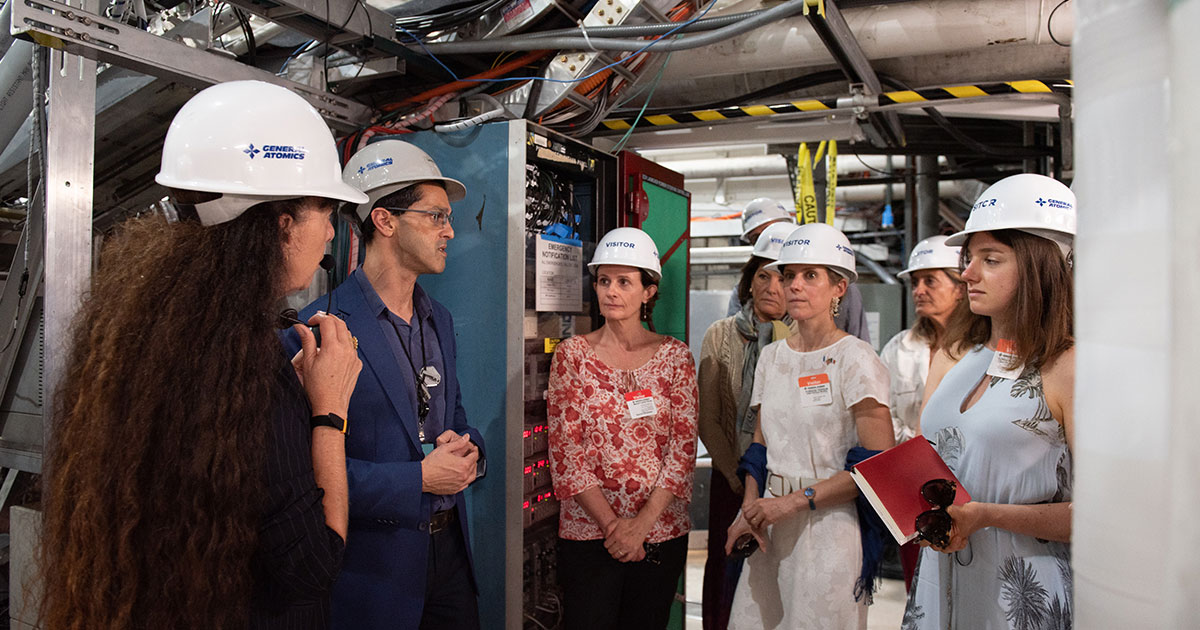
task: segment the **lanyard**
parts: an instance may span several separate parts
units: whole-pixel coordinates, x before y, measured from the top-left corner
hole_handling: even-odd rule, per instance
[[[431,395],[425,383],[425,367],[418,371],[405,343],[404,338],[394,320],[388,317],[408,361],[413,376],[414,386],[417,396],[418,433],[420,442],[424,442],[425,437],[424,430],[424,424],[430,410],[429,402]],[[425,337],[423,323],[423,318],[414,307],[413,311],[421,337],[421,356],[423,364],[427,363]]]

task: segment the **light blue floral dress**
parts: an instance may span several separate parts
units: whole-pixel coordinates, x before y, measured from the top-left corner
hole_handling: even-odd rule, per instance
[[[950,370],[931,397],[921,416],[921,429],[975,501],[1014,504],[1036,504],[1071,500],[1072,462],[1063,427],[1051,415],[1044,397],[1040,370],[1026,368],[1016,380],[985,375],[995,352],[979,345]],[[995,528],[983,528],[971,535],[967,548],[950,555],[922,548],[901,630],[959,629],[968,630],[1019,630],[1068,629],[1072,627],[1072,578],[1069,543],[1045,541]],[[989,379],[985,394],[966,413],[959,410],[979,381]]]

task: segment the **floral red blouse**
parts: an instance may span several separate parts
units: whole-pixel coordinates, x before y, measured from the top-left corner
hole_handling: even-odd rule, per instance
[[[559,344],[553,358],[548,390],[549,446],[554,489],[561,503],[559,536],[571,540],[604,539],[604,532],[572,497],[592,487],[599,487],[616,514],[623,518],[634,518],[657,486],[675,495],[648,536],[647,542],[660,542],[681,536],[691,530],[688,509],[692,491],[697,431],[697,388],[693,359],[687,345],[668,336],[650,360],[636,370],[615,370],[601,362],[583,336],[575,336]],[[625,394],[649,389],[656,409],[654,414],[632,419]]]

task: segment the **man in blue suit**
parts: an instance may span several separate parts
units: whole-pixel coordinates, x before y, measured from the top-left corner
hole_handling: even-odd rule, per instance
[[[478,629],[477,587],[472,568],[463,490],[485,471],[481,433],[467,424],[456,374],[456,344],[451,313],[422,290],[416,278],[445,270],[448,243],[453,237],[450,203],[466,196],[462,183],[444,176],[425,152],[400,140],[387,140],[370,144],[351,158],[342,174],[347,183],[368,194],[368,203],[347,208],[346,218],[358,227],[365,250],[365,261],[332,294],[332,308],[358,339],[363,369],[348,412],[356,420],[346,439],[350,501],[350,525],[342,570],[333,588],[332,627],[345,630],[398,629]],[[300,314],[304,320],[327,304],[321,297]]]

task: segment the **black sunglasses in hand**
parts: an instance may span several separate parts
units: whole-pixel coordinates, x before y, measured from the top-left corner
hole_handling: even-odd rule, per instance
[[[745,559],[755,552],[759,548],[759,544],[753,534],[747,533],[739,537],[735,542],[730,553],[727,555],[730,560]]]
[[[915,527],[918,540],[924,540],[937,547],[946,547],[949,543],[949,536],[953,520],[946,510],[954,501],[956,494],[956,484],[953,480],[941,479],[935,479],[926,482],[921,488],[921,495],[933,508],[918,515],[915,521]]]

